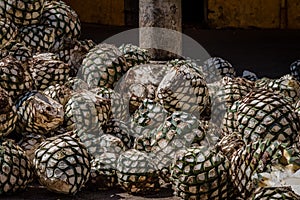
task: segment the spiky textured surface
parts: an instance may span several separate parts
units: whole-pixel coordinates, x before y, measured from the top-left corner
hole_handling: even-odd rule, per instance
[[[83,61],[82,66],[78,74],[78,76],[88,83],[91,88],[99,86],[99,87],[103,87],[112,88],[114,85],[122,76],[128,69],[128,66],[126,62],[124,57],[117,47],[107,44],[100,44],[91,49],[90,51],[86,56],[86,57]]]
[[[183,65],[179,67],[175,66],[168,72],[160,83],[157,90],[157,97],[166,110],[170,112],[179,111],[183,111],[193,113],[200,118],[200,114],[210,105],[210,98],[207,85],[205,81],[202,76],[193,69],[186,65]]]
[[[266,87],[266,88],[271,90],[272,91],[277,92],[281,94],[286,98],[292,103],[294,103],[300,99],[300,82],[290,75],[285,75],[278,79],[272,80],[270,81]]]
[[[72,95],[72,91],[73,92],[70,88],[65,86],[65,85],[56,84],[48,87],[43,91],[43,94],[51,98],[59,103],[64,106],[68,102]]]
[[[252,143],[245,146],[241,148],[232,155],[230,171],[232,181],[240,196],[245,199],[249,197],[254,191],[257,186],[254,180],[255,174],[263,172],[270,170],[272,163],[280,158],[282,154],[281,149],[285,147],[280,144],[278,141],[272,142],[269,140],[257,140]]]
[[[41,53],[43,54],[38,54],[34,55],[32,59],[30,60],[29,69],[30,72],[36,89],[40,90],[44,90],[46,88],[51,85],[60,84],[64,84],[67,80],[69,77],[70,66],[67,64],[59,60],[59,59],[55,54],[49,53]]]
[[[55,34],[55,30],[54,28],[41,25],[32,25],[30,26],[26,26],[22,27],[19,29],[19,33],[16,39],[16,41],[25,45],[31,48],[35,52],[49,52],[53,46],[56,38]]]
[[[40,183],[50,190],[59,193],[70,194],[74,194],[82,188],[89,178],[90,174],[91,165],[90,163],[91,159],[84,145],[76,139],[67,134],[66,134],[46,139],[35,152],[34,164],[37,175]]]
[[[42,134],[44,135],[54,130],[63,123],[64,117],[64,113],[63,106],[57,102],[50,98],[36,91],[27,92],[23,97],[19,99],[17,103],[17,107],[18,123],[16,128],[19,133],[26,134],[25,130],[26,131],[32,133]]]
[[[42,15],[40,20],[40,24],[51,27],[55,28],[55,30],[57,38],[62,38],[62,37],[78,39],[80,36],[81,30],[81,26],[79,18],[76,12],[69,6],[63,1],[46,1],[44,5]]]
[[[94,190],[104,190],[116,187],[118,182],[118,180],[116,172],[116,168],[117,160],[119,155],[109,152],[108,152],[101,154],[98,158],[94,159],[91,163],[91,173],[89,181],[87,184],[87,187],[90,188]]]
[[[243,78],[238,77],[236,78],[224,77],[222,80],[222,86],[220,95],[221,95],[225,102],[225,104],[229,109],[233,104],[234,102],[241,99],[246,96],[249,92],[251,92],[254,87],[254,82],[248,80]]]
[[[137,66],[135,65],[145,64],[149,62],[150,60],[150,56],[147,50],[139,47],[132,44],[124,44],[120,46],[119,49],[125,57],[126,61],[130,67]]]
[[[299,82],[300,80],[300,60],[297,60],[293,62],[290,66],[290,71],[291,75],[295,77]]]
[[[158,176],[157,169],[153,161],[147,154],[134,149],[130,149],[120,155],[117,164],[117,174],[119,183],[127,192],[132,193],[145,193],[153,191],[158,189],[159,185],[159,180]]]
[[[42,135],[30,133],[26,133],[19,142],[19,146],[25,151],[25,153],[29,159],[31,163],[33,163],[34,155],[35,157],[35,152],[36,150],[39,146],[46,138]]]
[[[2,49],[1,50],[0,55],[1,53],[0,57],[3,58],[7,56],[11,56],[16,59],[20,61],[25,62],[29,60],[33,55],[32,54],[32,49],[29,47],[28,47],[22,43],[19,43],[15,41],[12,41],[9,45]]]
[[[19,97],[26,93],[28,91],[32,89],[32,80],[30,75],[25,66],[19,61],[14,58],[10,57],[7,57],[0,60],[0,86],[8,92],[9,96],[10,96],[15,100]]]
[[[15,105],[14,105],[11,97],[9,96],[7,91],[1,88],[0,89],[0,138],[6,137],[10,133],[14,130],[16,121],[17,121],[17,114]]]
[[[18,30],[16,26],[7,18],[2,18],[1,16],[0,21],[0,39],[1,37],[0,44],[0,49],[1,49],[9,45],[16,36],[18,32]]]
[[[144,99],[149,99],[154,100],[157,92],[157,88],[169,69],[166,65],[158,64],[146,64],[142,65],[139,65],[129,69],[127,72],[118,83],[114,89],[127,101],[128,101],[130,114],[133,114],[135,110],[139,107]]]
[[[12,20],[12,22],[16,24],[17,25],[24,25],[37,24],[41,15],[43,7],[45,1],[43,0],[26,0],[28,1],[20,0],[8,0],[10,1],[5,0],[0,2],[0,16],[2,17],[6,17]]]
[[[283,200],[281,199],[288,200],[296,200],[300,199],[300,196],[295,193],[290,187],[264,187],[262,188],[258,188],[250,198],[247,199],[250,200]]]
[[[191,200],[214,199],[226,199],[231,197],[230,189],[231,185],[229,180],[228,182],[229,174],[229,160],[224,156],[220,153],[206,147],[196,147],[183,150],[176,155],[175,161],[172,165],[172,173],[173,185],[175,189],[177,195],[183,199]]]
[[[1,142],[0,149],[0,194],[17,192],[17,191],[25,189],[32,179],[33,174],[30,162],[24,151],[17,145],[11,140],[6,140],[8,141]]]
[[[228,61],[223,59],[224,58],[216,57],[211,57],[205,61],[202,68],[204,73],[206,74],[206,81],[209,83],[213,83],[213,82],[221,80],[224,76],[227,76],[232,78],[236,76],[236,73],[234,68]]]
[[[276,140],[284,142],[291,144],[295,141],[298,134],[299,128],[299,121],[297,116],[293,108],[289,103],[289,101],[285,99],[280,96],[266,90],[258,90],[250,93],[243,99],[237,109],[237,114],[238,130],[240,134],[241,132],[243,138],[246,143],[249,143],[258,139],[265,139]]]
[[[128,125],[128,123],[126,123],[117,119],[112,119],[108,121],[108,123],[104,126],[103,127],[104,133],[112,135],[120,139],[128,149],[132,148],[134,143],[134,139],[135,139],[134,135],[132,131]]]
[[[234,132],[224,136],[216,145],[217,148],[230,160],[231,160],[232,156],[235,152],[241,148],[246,145],[242,138],[240,134],[236,132]]]
[[[59,56],[60,60],[64,61],[65,63],[69,64],[70,68],[70,73],[68,74],[72,77],[76,77],[78,71],[82,64],[82,62],[89,50],[93,48],[93,47],[97,45],[91,40],[78,41],[77,39],[63,38],[57,40],[51,50],[51,51]]]

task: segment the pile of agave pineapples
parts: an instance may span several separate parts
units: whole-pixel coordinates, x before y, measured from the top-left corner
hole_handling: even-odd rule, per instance
[[[50,191],[67,194],[73,194],[88,188],[101,190],[119,187],[132,194],[145,194],[159,191],[162,185],[171,184],[175,194],[183,199],[300,199],[298,186],[300,163],[299,139],[300,121],[300,60],[291,64],[291,74],[278,79],[258,78],[252,73],[247,72],[241,77],[236,77],[234,67],[227,61],[218,57],[211,58],[200,64],[191,60],[179,59],[160,63],[151,61],[148,51],[127,43],[119,47],[109,44],[96,44],[90,40],[80,40],[80,22],[77,14],[62,1],[38,0],[0,0],[0,135],[1,139],[0,154],[0,194],[9,194],[22,190],[36,181]]]

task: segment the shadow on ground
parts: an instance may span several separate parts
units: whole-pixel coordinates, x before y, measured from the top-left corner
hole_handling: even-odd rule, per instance
[[[18,192],[14,194],[1,196],[0,199],[7,200],[155,200],[179,200],[180,198],[173,196],[173,190],[168,186],[162,187],[162,189],[158,192],[141,196],[134,196],[129,194],[125,192],[120,188],[115,188],[110,190],[100,191],[82,190],[84,191],[79,192],[75,195],[68,195],[58,194],[51,192],[47,190],[43,187],[34,185],[36,186],[30,186],[24,191]]]

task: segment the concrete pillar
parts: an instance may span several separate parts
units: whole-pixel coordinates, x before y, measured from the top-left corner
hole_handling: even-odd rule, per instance
[[[182,32],[182,19],[181,0],[139,0],[139,11],[140,43],[140,47],[149,49],[152,59],[157,60],[168,60],[179,57],[177,55],[181,55],[182,47],[182,35],[178,32]],[[152,27],[158,27],[156,28],[150,28]]]

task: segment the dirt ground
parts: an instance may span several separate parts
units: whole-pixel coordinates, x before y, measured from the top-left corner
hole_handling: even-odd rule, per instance
[[[42,187],[31,186],[26,190],[12,195],[0,196],[0,199],[9,200],[180,200],[180,198],[173,196],[173,190],[169,187],[164,187],[158,192],[144,196],[134,196],[129,194],[125,192],[120,188],[116,188],[111,190],[103,191],[99,191],[83,190],[75,195],[73,196],[58,194],[49,191]]]

